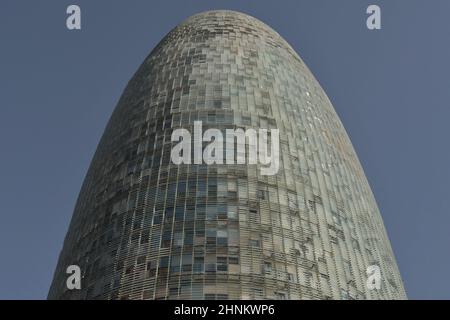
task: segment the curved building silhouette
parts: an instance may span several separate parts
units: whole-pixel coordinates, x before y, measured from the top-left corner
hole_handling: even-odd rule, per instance
[[[326,94],[301,59],[284,39],[268,26],[253,17],[232,11],[211,11],[192,16],[169,33],[147,57],[127,86],[104,132],[83,184],[58,263],[48,297],[52,299],[405,299],[406,295],[384,225],[369,185],[346,132]],[[204,129],[279,129],[279,170],[273,175],[261,175],[261,164],[174,164],[171,157],[173,129],[184,128],[193,133],[194,121],[201,121]],[[75,264],[81,269],[81,289],[68,290],[66,268]]]

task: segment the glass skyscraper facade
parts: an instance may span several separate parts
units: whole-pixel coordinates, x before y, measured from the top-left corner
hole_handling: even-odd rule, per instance
[[[192,16],[169,33],[149,55],[128,84],[104,132],[82,187],[58,263],[48,297],[52,299],[404,299],[406,295],[389,241],[373,195],[347,134],[324,91],[298,55],[276,32],[255,18],[233,11],[211,11]],[[260,164],[172,164],[171,157],[173,129],[184,128],[193,133],[194,121],[202,121],[203,128],[278,129],[280,134],[280,168],[275,175],[260,175]],[[69,290],[66,285],[68,265],[78,265],[81,270],[81,290]],[[381,271],[380,289],[368,289],[366,269],[376,265]]]

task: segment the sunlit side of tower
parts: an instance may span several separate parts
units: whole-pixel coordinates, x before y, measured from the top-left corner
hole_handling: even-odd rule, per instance
[[[366,178],[349,139],[327,96],[299,56],[276,32],[255,18],[233,11],[211,11],[192,16],[169,33],[149,55],[128,84],[105,130],[82,187],[59,260],[49,294],[49,299],[402,299],[406,296],[392,250],[380,214]],[[182,127],[193,132],[194,121],[202,121],[204,129],[213,128],[263,128],[280,130],[280,169],[275,176],[260,175],[260,165],[174,165],[170,160],[172,130]],[[69,290],[66,286],[66,267],[77,264],[82,270],[81,290]],[[366,286],[368,266],[379,266],[381,273],[381,288],[371,290]]]

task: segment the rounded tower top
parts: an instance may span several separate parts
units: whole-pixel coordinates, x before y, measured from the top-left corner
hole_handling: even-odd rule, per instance
[[[265,43],[271,47],[285,49],[299,62],[303,63],[300,57],[285,39],[272,28],[260,20],[245,13],[231,10],[211,10],[195,14],[189,17],[179,24],[171,33],[177,29],[177,33],[181,30],[187,34],[191,35],[196,32],[205,35],[224,35],[227,39],[230,35],[237,34],[243,35],[251,39],[262,39]],[[170,39],[170,32],[168,36]]]

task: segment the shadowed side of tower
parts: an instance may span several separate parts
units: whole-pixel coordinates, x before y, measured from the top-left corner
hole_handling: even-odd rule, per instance
[[[400,276],[379,211],[363,171],[344,128],[323,90],[297,54],[279,35],[262,22],[245,14],[229,11],[211,11],[192,16],[169,33],[149,55],[128,84],[104,132],[83,184],[58,263],[48,297],[55,299],[402,299],[406,297]],[[192,132],[195,121],[201,121],[204,129],[278,129],[280,134],[280,168],[275,175],[261,175],[259,164],[172,164],[171,157],[173,129],[184,128]],[[66,268],[70,265],[78,265],[82,273],[80,290],[68,290]],[[366,269],[370,266],[378,267],[381,272],[381,289],[368,289]]]

